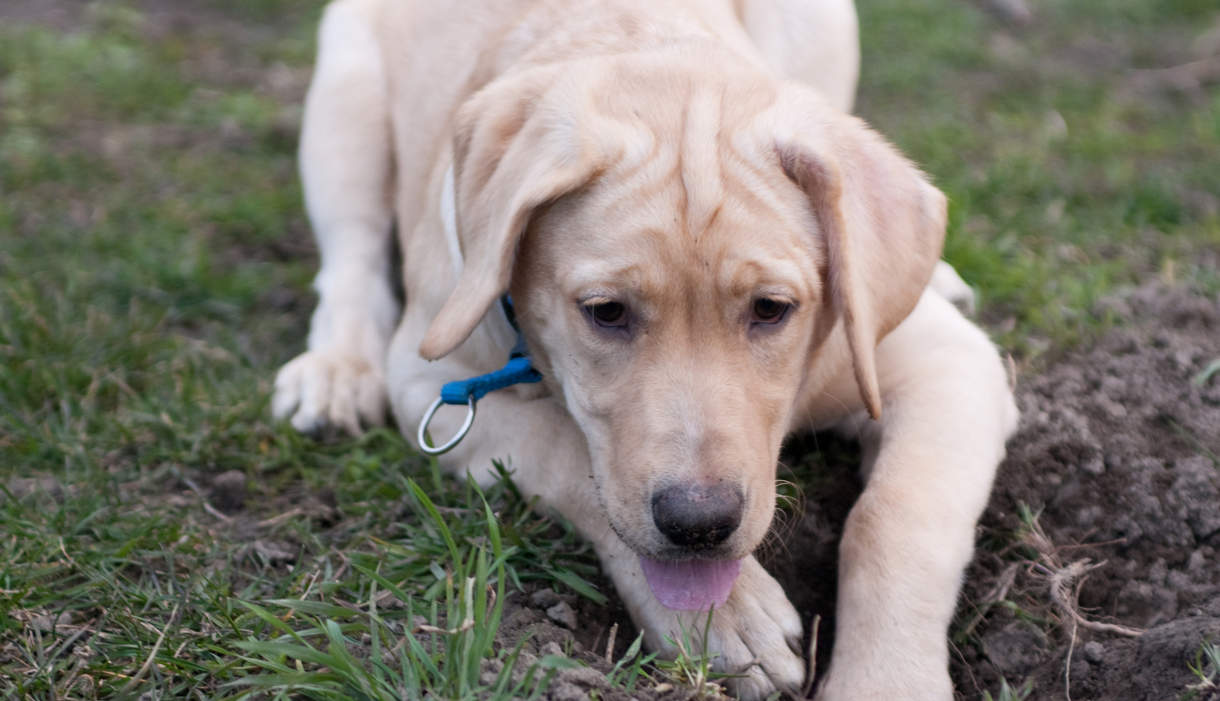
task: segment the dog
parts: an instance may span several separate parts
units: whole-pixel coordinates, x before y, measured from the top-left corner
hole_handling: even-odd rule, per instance
[[[834,650],[817,699],[951,699],[946,633],[978,520],[1018,416],[1003,363],[988,337],[953,306],[971,294],[941,257],[947,201],[919,170],[850,113],[860,61],[852,0],[504,0],[455,4],[417,0],[334,0],[321,21],[316,68],[306,100],[300,149],[304,196],[322,259],[306,351],[283,367],[276,378],[271,410],[305,432],[329,425],[357,432],[391,414],[409,437],[447,382],[495,371],[520,338],[541,381],[488,393],[466,438],[440,459],[446,469],[491,482],[493,458],[507,461],[521,490],[572,522],[591,543],[649,646],[666,653],[683,630],[697,632],[742,699],[800,690],[806,668],[799,651],[803,625],[780,587],[752,556],[774,518],[777,459],[789,433],[835,427],[861,439],[864,488],[845,525],[840,548]],[[458,431],[464,411],[450,407],[432,417],[429,432],[445,438]],[[402,289],[392,268],[395,230],[402,259]],[[504,311],[507,292],[516,325]]]

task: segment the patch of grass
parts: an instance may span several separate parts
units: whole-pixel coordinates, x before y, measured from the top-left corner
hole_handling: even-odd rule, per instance
[[[1213,287],[1220,240],[1220,172],[1211,165],[1220,159],[1220,101],[1214,91],[1179,89],[1156,70],[1201,58],[1188,48],[1220,19],[1213,4],[1123,2],[1100,13],[1092,3],[1069,1],[1037,4],[1034,25],[1022,31],[1006,27],[965,3],[920,4],[889,0],[860,2],[864,54],[860,112],[928,171],[949,196],[952,208],[945,256],[981,294],[985,318],[997,326],[1002,344],[1027,356],[1089,338],[1113,320],[1092,314],[1097,300],[1123,286],[1156,274]]]
[[[1188,663],[1190,670],[1198,680],[1188,686],[1184,693],[1178,697],[1183,701],[1194,699],[1204,699],[1213,698],[1220,690],[1220,645],[1208,641],[1203,644],[1192,662]]]
[[[633,691],[640,679],[649,677],[647,670],[649,666],[657,657],[656,653],[643,654],[642,650],[643,640],[643,633],[641,632],[607,674],[607,678],[611,685],[622,689],[629,693]]]
[[[6,122],[17,128],[33,125],[66,131],[78,126],[79,117],[84,114],[99,122],[127,120],[149,121],[168,118],[190,95],[192,87],[177,71],[165,69],[174,63],[175,53],[171,45],[147,43],[127,23],[113,22],[100,31],[65,35],[41,28],[29,29],[20,33],[6,30],[6,40],[0,47],[0,64],[3,68]]]
[[[133,495],[90,485],[20,485],[21,496],[6,488],[9,503],[0,515],[6,534],[0,580],[5,610],[0,685],[5,695],[121,696],[130,692],[216,696],[228,681],[239,681],[248,692],[292,691],[315,697],[344,698],[358,692],[376,697],[410,698],[416,688],[447,689],[447,697],[462,698],[489,692],[479,677],[484,657],[500,658],[510,671],[513,652],[490,649],[507,588],[533,577],[594,591],[582,577],[595,569],[590,556],[568,533],[555,542],[554,526],[535,515],[504,481],[483,500],[477,488],[445,479],[429,499],[407,475],[412,458],[381,462],[395,451],[384,431],[339,448],[311,447],[334,458],[334,480],[357,479],[353,489],[336,491],[337,510],[306,499],[276,500],[283,512],[261,520],[237,516],[203,519],[197,496],[180,486],[191,479],[168,465],[149,477],[180,485],[159,499],[146,486]],[[491,687],[512,695],[542,685],[561,661],[545,659],[524,681],[500,675]],[[454,634],[415,631],[420,625],[458,629]],[[430,480],[435,471],[417,465],[415,474]]]
[[[989,691],[985,691],[983,695],[983,701],[1023,701],[1031,696],[1032,690],[1032,682],[1027,681],[1022,685],[1018,687],[1011,686],[1006,679],[1003,679],[996,695],[993,696]]]
[[[231,686],[248,688],[238,699],[269,693],[294,694],[312,698],[351,698],[386,699],[421,698],[428,693],[452,699],[535,697],[546,685],[557,666],[574,664],[564,659],[544,658],[523,672],[515,674],[520,648],[496,650],[494,637],[503,612],[509,564],[517,547],[504,545],[497,517],[477,487],[469,486],[470,503],[482,504],[483,520],[479,533],[454,532],[435,504],[418,485],[408,479],[406,488],[420,526],[406,538],[411,551],[401,546],[390,549],[388,562],[385,553],[365,553],[353,558],[352,567],[361,575],[339,587],[317,589],[316,598],[277,599],[268,603],[288,611],[282,616],[254,603],[242,603],[278,637],[266,641],[262,632],[234,644],[247,653],[242,659],[266,673],[239,678]],[[486,672],[485,660],[499,660],[499,670]],[[429,573],[422,576],[412,570],[426,564]]]
[[[658,659],[654,662],[659,676],[692,692],[695,698],[721,697],[725,688],[719,683],[732,675],[713,671],[714,655],[709,654],[706,647],[707,631],[710,627],[714,612],[709,610],[701,631],[683,629],[677,638],[667,637],[667,644],[678,651],[672,659]]]
[[[1201,387],[1205,385],[1218,373],[1220,373],[1220,358],[1216,358],[1209,363],[1205,368],[1192,378],[1191,383],[1197,387]]]

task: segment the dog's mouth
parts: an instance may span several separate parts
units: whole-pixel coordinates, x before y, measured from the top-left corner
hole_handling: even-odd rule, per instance
[[[671,609],[688,611],[701,610],[705,611],[712,607],[719,607],[726,602],[740,571],[741,560],[695,560],[675,561],[657,560],[640,556],[641,567],[651,590],[656,599],[664,606]]]

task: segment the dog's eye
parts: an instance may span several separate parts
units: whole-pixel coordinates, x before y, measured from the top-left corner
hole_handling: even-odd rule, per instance
[[[611,301],[585,304],[585,311],[596,325],[608,328],[616,328],[625,326],[627,321],[626,307],[622,303]]]
[[[759,298],[753,301],[751,322],[757,324],[776,324],[783,320],[792,305],[779,300],[768,298]]]

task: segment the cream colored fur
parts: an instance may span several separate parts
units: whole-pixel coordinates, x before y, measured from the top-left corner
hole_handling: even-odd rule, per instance
[[[716,0],[427,3],[420,0],[336,0],[326,10],[303,127],[300,165],[322,261],[307,350],[277,376],[273,411],[303,431],[333,424],[354,431],[383,419],[387,405],[409,436],[443,383],[499,368],[515,337],[494,302],[510,290],[543,383],[488,394],[470,436],[441,463],[487,481],[492,459],[507,460],[521,489],[572,521],[595,547],[635,621],[654,649],[701,617],[661,607],[644,581],[637,556],[682,557],[651,522],[650,495],[663,484],[733,483],[746,495],[742,524],[714,555],[746,559],[728,602],[716,611],[707,642],[721,669],[743,673],[734,690],[746,699],[800,687],[805,666],[798,651],[802,624],[780,587],[750,555],[771,525],[780,442],[791,432],[838,426],[865,443],[865,490],[848,518],[841,546],[835,648],[818,699],[951,699],[946,633],[974,532],[1017,414],[1000,359],[988,339],[945,298],[965,305],[973,294],[938,258],[944,233],[945,199],[911,163],[849,113],[859,65],[855,13],[850,0]],[[625,303],[634,326],[610,334],[590,321],[587,304]],[[392,222],[400,233],[406,306],[399,310],[389,268]],[[759,298],[793,306],[773,327],[750,316]],[[448,436],[462,412],[441,410],[432,433]],[[457,244],[444,234],[447,216],[456,219]]]

